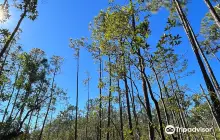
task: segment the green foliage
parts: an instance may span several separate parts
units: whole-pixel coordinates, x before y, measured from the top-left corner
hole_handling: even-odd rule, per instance
[[[204,50],[206,54],[210,55],[215,54],[219,51],[220,47],[219,45],[220,43],[220,30],[218,26],[216,24],[211,14],[209,13],[207,13],[203,19],[202,19],[200,32],[202,37],[205,39],[201,41],[201,45],[203,46],[203,50]],[[219,16],[220,13],[220,10],[216,5],[215,9]]]

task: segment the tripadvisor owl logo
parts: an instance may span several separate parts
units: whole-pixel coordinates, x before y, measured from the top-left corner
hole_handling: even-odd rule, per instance
[[[165,129],[165,132],[168,134],[174,134],[175,132],[175,127],[172,125],[167,125]]]
[[[175,127],[172,125],[167,125],[165,129],[165,132],[170,135],[174,134],[175,132],[178,133],[189,133],[187,132],[191,133],[195,133],[200,132],[205,133],[209,133],[211,132],[213,128],[206,128],[198,127],[200,128],[195,127],[189,128],[179,127]]]

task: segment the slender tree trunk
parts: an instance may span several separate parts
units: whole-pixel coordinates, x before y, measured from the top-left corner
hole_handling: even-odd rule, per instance
[[[130,134],[133,139],[133,130],[132,121],[131,115],[130,104],[129,95],[128,91],[129,93],[128,86],[127,77],[126,79],[124,75],[124,81],[125,89],[126,103],[127,107],[128,117],[129,128],[131,132],[130,133]]]
[[[19,67],[15,77],[15,81],[13,85],[13,87],[9,100],[6,108],[4,112],[3,119],[2,117],[2,122],[4,122],[4,120],[7,114],[8,114],[8,110],[9,106],[11,103],[12,98],[14,93],[15,87],[18,77],[18,76],[20,69],[20,64]]]
[[[157,84],[159,88],[160,94],[160,98],[162,102],[163,108],[165,115],[167,125],[170,125],[170,121],[168,120],[170,120],[169,115],[167,111],[167,110],[163,97],[162,93],[162,89],[159,81],[158,74],[157,74],[155,69],[154,68],[153,66],[152,69],[152,70],[155,76],[157,83]],[[177,139],[173,134],[172,136],[173,140],[176,140]]]
[[[182,121],[185,128],[189,127],[188,126],[188,124],[186,118],[186,113],[180,102],[181,102],[181,98],[179,101],[179,97],[177,95],[180,94],[181,90],[179,84],[174,70],[172,66],[171,70],[173,74],[175,83],[176,83],[177,91],[178,89],[178,94],[176,94],[176,91],[175,94],[175,98],[178,99],[178,102],[177,102],[180,106],[180,115],[181,117],[180,118]],[[187,139],[190,139],[190,137],[188,133],[187,134]],[[172,80],[171,78],[170,76],[170,80]],[[173,82],[171,81],[171,85]],[[173,86],[172,89],[174,88]]]
[[[88,139],[88,130],[89,120],[90,106],[90,79],[89,78],[91,77],[88,76],[88,98],[87,105],[87,109],[86,122],[87,120],[86,129],[86,139]]]
[[[41,109],[37,110],[37,114],[35,123],[34,130],[38,129],[37,128],[38,122],[40,111],[40,110]]]
[[[35,122],[34,129],[35,131],[37,129],[37,125],[39,117],[40,107],[39,110],[38,108],[36,112],[38,113],[36,113],[37,115]],[[37,96],[35,102],[36,104],[39,99],[39,96],[43,88],[43,83],[44,85],[43,81],[40,85],[41,88],[40,89],[36,96]],[[32,116],[33,111],[31,114]]]
[[[212,123],[212,127],[213,129],[212,130],[214,138],[214,140],[218,140],[217,137],[215,128],[214,123],[213,121]]]
[[[212,69],[204,53],[201,49],[202,48],[199,48],[200,52],[205,63],[207,67],[208,71],[210,74],[211,79],[218,94],[219,100],[220,98],[220,88],[218,82]]]
[[[26,114],[23,119],[22,121],[19,121],[18,128],[15,130],[14,130],[11,132],[3,134],[3,136],[0,136],[0,139],[3,140],[10,140],[15,138],[21,135],[22,134],[24,133],[21,131],[23,125],[25,121],[29,115],[34,109],[30,109]]]
[[[208,8],[212,16],[215,21],[217,26],[220,28],[220,17],[219,16],[212,5],[210,1],[211,0],[204,0],[204,1]]]
[[[6,84],[7,83],[3,83],[3,84],[0,88],[1,88],[0,93],[1,96],[4,96],[4,92]]]
[[[18,87],[17,93],[16,93],[13,105],[11,111],[10,116],[9,114],[9,118],[12,118],[12,115],[14,111],[17,101],[19,93],[20,93],[21,87]]]
[[[78,138],[78,127],[77,129],[78,125],[78,96],[79,92],[78,94],[79,88],[78,90],[79,86],[78,83],[79,85],[79,63],[80,53],[78,49],[77,54],[77,69],[76,76],[77,74],[76,81],[77,81],[76,86],[76,107],[75,122],[75,135],[74,133],[75,140],[79,139]]]
[[[33,112],[34,111],[32,111],[29,118],[27,126],[27,131],[25,135],[25,140],[27,140],[27,135],[29,135],[30,123],[32,118]]]
[[[138,98],[141,104],[144,108],[147,113],[147,106],[146,108],[145,104],[140,97],[139,94],[138,88],[134,81],[132,81],[134,86],[136,89],[138,94],[137,95]],[[159,134],[161,133],[159,131],[154,124],[149,120],[149,117],[148,119],[149,123],[153,126],[151,127],[155,127],[154,128],[157,132]],[[161,138],[160,135],[159,137]],[[154,99],[155,99],[155,98],[154,97]],[[143,113],[142,112],[142,114],[143,114]]]
[[[99,103],[99,126],[98,128],[99,140],[103,139],[102,138],[102,87],[99,87],[99,96],[100,94]],[[99,71],[100,69],[99,74],[99,83],[103,82],[102,81],[102,61],[101,54],[101,50],[99,50],[99,58],[100,56],[99,60],[100,58]]]
[[[115,140],[115,131],[113,131],[112,138],[113,136],[113,140]]]
[[[29,76],[27,88],[24,98],[23,102],[20,109],[19,119],[18,117],[19,121],[20,121],[22,117],[25,110],[26,104],[27,106],[27,101],[31,93],[32,85],[33,82],[29,79],[31,79]]]
[[[140,72],[141,74],[142,86],[145,99],[145,103],[147,114],[149,121],[148,125],[149,129],[149,138],[150,140],[154,140],[155,139],[154,132],[153,121],[151,120],[153,120],[151,112],[150,102],[149,100],[147,88],[147,83],[144,75],[145,71],[144,62],[142,57],[140,53],[140,50],[138,50],[139,61],[139,65],[141,72]]]
[[[182,126],[186,128],[187,128],[186,124],[182,110],[182,106],[181,105],[177,94],[175,90],[174,91],[175,87],[174,89],[173,79],[171,77],[170,70],[168,69],[168,65],[166,60],[165,58],[165,62],[164,60],[166,68],[170,82],[171,82],[171,88],[175,98],[175,100],[179,110],[179,117],[181,121]],[[190,139],[190,137],[187,132],[187,139]]]
[[[176,86],[179,93],[180,95],[181,90],[179,85],[178,80],[177,78],[174,70],[172,66],[171,70],[173,74],[175,83],[176,83]],[[187,122],[186,118],[185,120],[186,116],[186,113],[182,106],[181,105],[182,110],[181,108],[182,111],[180,112],[184,123],[186,127],[188,127]],[[181,99],[180,100],[181,102]]]
[[[131,94],[132,94],[131,97],[133,111],[134,119],[135,119],[136,127],[138,138],[136,139],[140,139],[141,135],[139,127],[139,123],[138,116],[136,111],[135,100],[134,92],[132,80],[130,79]],[[129,74],[130,78],[131,78],[132,78],[131,69],[130,62],[129,65]]]
[[[10,46],[4,58],[3,63],[1,63],[0,73],[0,77],[1,76],[3,71],[4,71],[4,67],[6,63],[6,61],[10,51]],[[1,58],[0,61],[1,62]]]
[[[198,46],[198,42],[196,42],[196,38],[194,34],[192,32],[192,28],[191,30],[190,25],[186,18],[186,17],[180,5],[178,0],[173,0],[176,6],[176,9],[183,24],[183,26],[190,41],[192,45],[192,48],[195,54],[200,67],[202,73],[208,90],[212,101],[213,107],[214,105],[215,112],[214,112],[217,119],[218,124],[220,124],[220,101],[218,100],[217,93],[216,94],[215,89],[207,73],[204,65],[198,51],[199,47]]]
[[[215,115],[214,114],[214,110],[207,96],[206,95],[204,90],[201,84],[200,85],[201,90],[204,95],[204,96],[206,99],[209,106],[211,112],[216,123],[219,130],[220,130],[220,127],[217,121],[217,119]]]
[[[96,128],[96,140],[99,140],[99,123]]]
[[[48,115],[52,102],[53,98],[54,90],[55,86],[54,81],[55,83],[55,78],[57,70],[56,68],[53,75],[53,77],[51,87],[51,92],[50,90],[51,94],[50,92],[50,98],[47,109],[43,122],[41,130],[39,136],[39,140],[43,139],[42,138],[42,136],[44,129],[45,125]]]
[[[47,140],[50,140],[50,136],[51,132],[50,128],[51,128],[53,116],[53,112],[51,111],[50,123],[49,124],[48,129]]]
[[[159,105],[155,97],[154,97],[150,82],[149,81],[146,75],[147,74],[144,74],[148,87],[150,95],[155,105],[156,110],[157,114],[160,127],[160,132],[162,140],[165,140],[164,129],[163,128],[163,124],[160,111]]]
[[[216,54],[215,54],[210,46],[206,46],[210,49],[210,53],[214,56],[213,57],[217,59],[218,62],[220,62],[220,60],[217,55],[216,57]]]
[[[138,49],[137,52],[140,70],[141,72],[142,86],[144,94],[145,99],[145,103],[147,114],[149,120],[148,124],[149,130],[149,138],[150,140],[154,140],[155,138],[154,130],[152,122],[153,122],[152,119],[151,109],[149,100],[147,88],[146,81],[144,77],[144,74],[142,73],[145,73],[144,60],[141,55],[140,49]],[[132,14],[132,25],[133,31],[135,34],[136,28],[136,26],[134,14]],[[133,5],[132,0],[130,0],[130,3],[133,8]]]
[[[120,85],[119,78],[117,82],[118,91],[119,103],[119,107],[120,121],[120,130],[121,134],[120,132],[121,136],[121,140],[124,140],[124,133],[123,130],[124,132],[123,125],[124,127],[123,122],[123,116],[122,112],[123,112],[122,106],[121,93],[120,89]]]
[[[171,112],[172,121],[173,125],[178,126],[176,125],[181,126],[181,124],[176,116],[175,112],[173,110],[169,111]],[[166,97],[169,98],[170,98],[169,94],[167,90],[167,86],[166,88],[164,81],[162,81],[163,87],[165,91]],[[183,139],[181,134],[178,133],[178,139],[182,140]],[[173,136],[172,135],[173,139],[175,139],[177,138],[173,138],[175,137]]]
[[[111,102],[112,98],[111,100],[112,96],[111,88],[112,84],[111,86],[112,82],[111,77],[111,65],[110,67],[111,60],[111,56],[109,56],[109,95],[108,99],[109,97],[108,102],[108,116],[107,129],[108,127],[107,134],[107,138],[106,136],[107,140],[110,140],[110,132],[109,134],[110,130],[108,129],[110,129],[110,125],[111,113]]]
[[[27,13],[27,7],[29,4],[31,0],[30,0],[25,4],[23,13],[22,13],[20,18],[15,28],[10,36],[7,40],[0,53],[0,60],[1,60],[4,54],[8,48],[9,48],[10,44],[14,38],[14,37],[18,30],[21,24]]]
[[[25,113],[25,108],[27,104],[27,101],[32,91],[32,86],[33,82],[30,77],[30,76],[29,74],[27,88],[26,87],[26,92],[22,101],[22,102],[19,113],[18,121],[21,121],[21,119],[23,115],[24,111]]]
[[[132,138],[133,139],[134,139],[133,136],[133,129],[132,122],[131,113],[129,94],[129,89],[127,79],[126,68],[125,57],[124,50],[123,53],[122,57],[123,65],[123,78],[125,89],[126,102],[127,108],[128,118],[129,128],[131,132],[130,133],[130,134]]]
[[[157,83],[157,84],[159,88],[160,94],[160,98],[162,102],[163,107],[165,115],[167,125],[171,124],[170,123],[169,114],[168,114],[166,106],[164,100],[161,87],[159,80],[158,75],[156,72],[156,71],[152,66],[152,70],[155,76]]]

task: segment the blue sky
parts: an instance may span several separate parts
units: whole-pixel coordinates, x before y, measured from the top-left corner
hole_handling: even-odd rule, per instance
[[[76,84],[76,62],[73,56],[73,50],[69,48],[69,38],[89,37],[91,33],[88,29],[88,25],[99,12],[102,9],[104,9],[109,5],[107,0],[54,0],[39,0],[39,5],[38,9],[39,13],[39,17],[34,22],[27,19],[23,22],[21,27],[23,31],[19,42],[23,45],[24,50],[28,51],[32,48],[40,48],[45,51],[48,56],[57,55],[64,57],[65,60],[63,65],[61,74],[57,78],[57,83],[63,88],[68,90],[68,95],[70,98],[70,103],[75,104]],[[87,92],[82,83],[83,79],[85,79],[85,71],[89,71],[92,78],[90,92],[92,97],[98,97],[98,92],[97,88],[98,80],[98,65],[95,65],[90,54],[84,50],[81,52],[80,63],[80,89],[79,100],[81,108],[87,99]],[[183,54],[187,51],[187,57],[189,60],[189,70],[196,70],[196,74],[191,77],[184,79],[182,83],[187,83],[191,87],[195,88],[195,90],[199,91],[199,84],[204,82],[197,63],[188,40],[182,28],[179,28],[175,31],[182,36],[182,45],[177,48],[177,52]],[[207,11],[207,7],[202,0],[193,0],[188,6],[189,9],[188,13],[188,17],[196,34],[199,32],[201,19],[202,19]],[[152,34],[149,39],[150,44],[155,44],[163,33],[163,29],[167,20],[166,18],[168,14],[166,10],[161,10],[158,14],[154,14],[150,19],[151,23],[150,24],[152,30]],[[2,26],[7,26],[13,29],[18,19],[19,11],[12,11],[11,21]],[[217,61],[211,60],[211,64],[219,80],[220,77]],[[125,3],[129,0],[121,0],[122,3]]]

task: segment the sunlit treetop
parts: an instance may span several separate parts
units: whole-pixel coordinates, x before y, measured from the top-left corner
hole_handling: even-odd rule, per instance
[[[10,18],[9,9],[9,4],[0,4],[0,23],[4,23]]]

